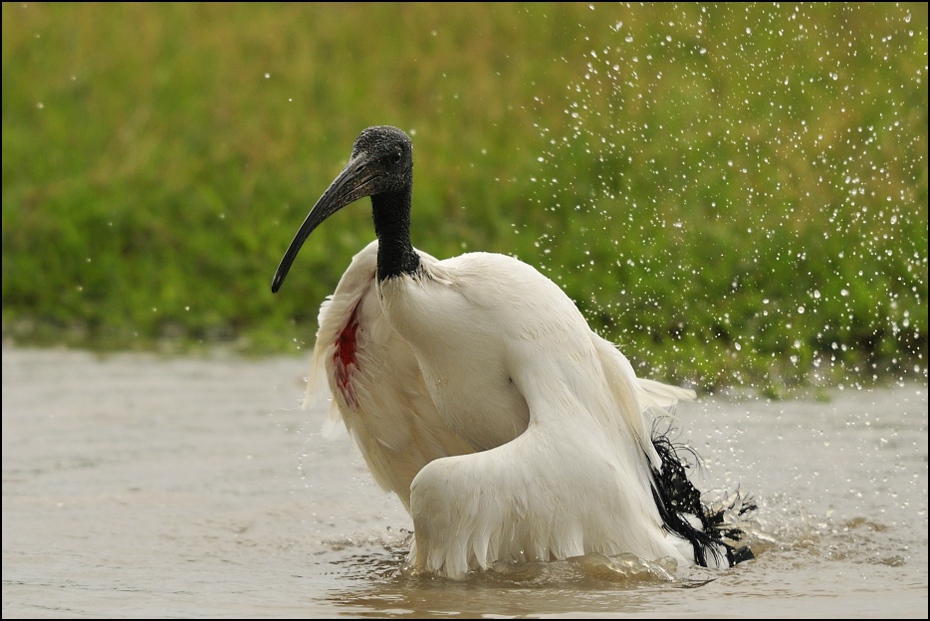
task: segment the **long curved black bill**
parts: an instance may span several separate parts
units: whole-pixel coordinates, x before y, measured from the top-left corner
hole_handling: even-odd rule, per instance
[[[281,260],[274,277],[271,288],[273,294],[279,290],[298,252],[309,235],[325,220],[340,209],[360,198],[370,195],[372,182],[377,177],[377,173],[370,170],[368,157],[363,153],[352,157],[345,167],[334,180],[310,211]]]

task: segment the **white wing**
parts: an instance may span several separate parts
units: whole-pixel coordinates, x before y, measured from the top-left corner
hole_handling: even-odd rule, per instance
[[[439,458],[473,452],[474,448],[452,433],[440,417],[424,385],[422,375],[412,349],[387,322],[381,310],[376,283],[377,242],[372,242],[354,257],[332,296],[322,306],[304,407],[314,404],[325,391],[320,380],[324,373],[333,399],[330,417],[340,416],[356,442],[376,481],[384,488],[397,494],[409,511],[410,485],[415,475],[429,462]]]
[[[546,561],[593,553],[610,555],[629,552],[649,561],[668,557],[687,564],[694,563],[689,543],[666,532],[652,495],[650,465],[662,466],[649,435],[651,417],[646,415],[643,408],[671,405],[672,395],[688,397],[690,392],[668,387],[653,398],[657,386],[639,384],[625,358],[610,344],[591,332],[603,373],[578,390],[578,384],[557,380],[564,372],[559,360],[537,357],[525,374],[516,373],[514,379],[530,408],[530,423],[526,431],[511,442],[484,452],[437,460],[427,465],[413,481],[410,509],[416,536],[410,559],[414,568],[458,579],[472,569],[485,569],[497,562]],[[640,394],[649,401],[640,404]]]

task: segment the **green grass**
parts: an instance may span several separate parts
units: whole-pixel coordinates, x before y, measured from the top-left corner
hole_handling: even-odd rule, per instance
[[[289,352],[312,346],[317,310],[355,253],[373,236],[367,202],[341,212],[305,244],[283,292],[272,297],[269,281],[302,218],[345,161],[357,132],[372,124],[394,124],[410,132],[416,145],[413,244],[440,258],[472,249],[511,253],[546,272],[575,300],[598,332],[617,342],[643,375],[715,389],[725,385],[761,386],[774,395],[785,387],[887,377],[927,369],[927,5],[721,5],[306,4],[6,5],[2,9],[3,335],[19,343],[110,349],[189,350],[224,345],[249,353]]]

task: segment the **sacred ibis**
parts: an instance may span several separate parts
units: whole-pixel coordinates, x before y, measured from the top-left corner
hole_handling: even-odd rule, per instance
[[[502,562],[547,561],[594,553],[609,555],[631,553],[647,561],[669,557],[683,563],[725,568],[752,556],[748,549],[733,547],[742,531],[723,525],[722,512],[707,509],[666,437],[654,433],[654,421],[682,399],[694,398],[691,391],[636,377],[630,363],[613,345],[593,332],[571,299],[557,285],[529,265],[506,255],[475,252],[440,261],[411,246],[410,227],[413,172],[412,141],[400,128],[379,126],[365,129],[356,140],[348,163],[313,207],[286,252],[273,279],[272,291],[277,293],[305,239],[331,214],[362,197],[370,196],[376,239],[355,256],[331,297],[322,305],[307,398],[313,397],[315,375],[324,373],[335,405],[379,485],[397,494],[413,518],[414,536],[407,563],[413,570],[457,578]]]

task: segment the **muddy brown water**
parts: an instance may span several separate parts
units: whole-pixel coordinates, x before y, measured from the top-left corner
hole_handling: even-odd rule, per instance
[[[605,617],[926,617],[928,602],[928,483],[927,383],[900,383],[885,388],[836,390],[828,402],[704,399],[679,409],[680,440],[690,442],[704,459],[696,481],[712,495],[737,488],[756,497],[760,507],[749,533],[757,558],[726,572],[686,569],[665,573],[627,559],[585,558],[477,574],[461,582],[406,576],[400,570],[412,523],[398,500],[376,487],[350,439],[326,440],[319,433],[326,412],[299,410],[309,355],[252,361],[232,358],[161,358],[153,355],[121,354],[104,357],[66,350],[30,350],[4,346],[2,354],[2,617],[446,617],[450,616]]]

